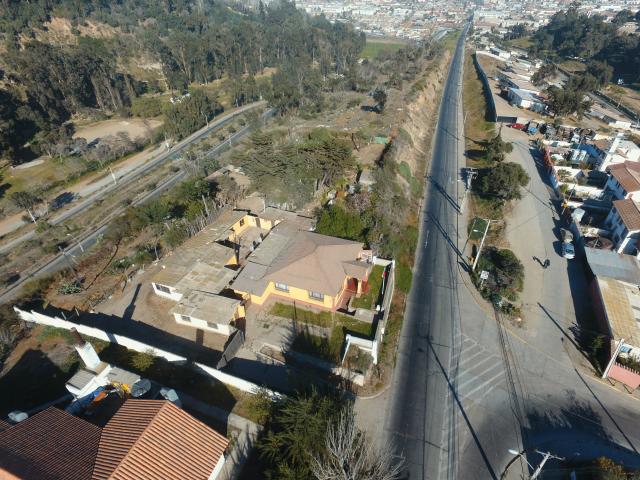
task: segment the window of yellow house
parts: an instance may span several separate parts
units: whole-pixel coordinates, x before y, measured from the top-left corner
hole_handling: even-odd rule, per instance
[[[275,285],[275,289],[281,291],[288,292],[289,290],[288,285],[282,283],[276,282]]]
[[[239,221],[239,226],[243,227],[241,226],[243,226],[245,222],[244,218]]]
[[[324,300],[324,294],[318,292],[308,291],[308,294],[309,298],[317,300]]]

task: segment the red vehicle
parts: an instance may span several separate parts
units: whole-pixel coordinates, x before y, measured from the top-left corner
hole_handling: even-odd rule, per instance
[[[507,125],[508,127],[520,130],[523,130],[525,126],[524,124],[518,123],[512,123],[514,124],[509,124]]]

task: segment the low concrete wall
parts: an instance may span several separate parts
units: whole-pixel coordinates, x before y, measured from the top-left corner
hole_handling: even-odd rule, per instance
[[[395,261],[382,259],[374,259],[374,265],[390,266],[389,270],[389,274],[383,295],[383,299],[380,311],[376,313],[377,323],[375,334],[373,339],[368,339],[352,334],[347,334],[345,338],[346,344],[342,361],[346,358],[349,348],[353,345],[371,354],[372,356],[374,365],[378,363],[378,356],[379,346],[382,342],[389,313],[389,307],[392,299],[395,286]]]
[[[124,336],[79,324],[57,317],[52,317],[33,311],[26,311],[14,306],[14,309],[21,319],[28,322],[69,330],[75,328],[82,334],[105,341],[123,346],[134,351],[147,353],[157,357],[161,357],[171,362],[186,362],[187,358],[155,347],[129,338]],[[223,383],[248,393],[254,393],[261,388],[253,383],[223,372],[212,367],[199,363],[193,363],[199,370]],[[279,393],[265,389],[262,389],[279,398]]]

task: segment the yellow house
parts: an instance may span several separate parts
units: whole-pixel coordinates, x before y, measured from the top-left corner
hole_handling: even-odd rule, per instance
[[[329,310],[336,310],[344,307],[351,296],[360,294],[367,281],[372,265],[362,260],[368,255],[362,243],[328,236],[306,231],[298,231],[296,227],[285,222],[276,226],[249,257],[246,265],[231,285],[232,289],[252,303],[261,305],[269,298],[273,297],[307,304]]]
[[[240,299],[228,294],[228,287],[238,271],[241,242],[248,228],[259,226],[259,221],[245,211],[223,209],[218,217],[200,232],[189,239],[178,249],[163,259],[160,264],[161,269],[152,279],[152,288],[157,295],[178,302],[170,311],[177,324],[186,325],[226,335],[230,335],[235,330],[234,322],[245,315],[243,303]],[[260,236],[263,230],[254,228],[251,238]]]

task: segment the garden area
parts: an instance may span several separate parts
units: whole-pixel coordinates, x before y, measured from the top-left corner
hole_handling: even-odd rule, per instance
[[[510,302],[518,301],[518,295],[522,291],[524,282],[524,268],[521,262],[511,250],[491,246],[483,249],[475,270],[472,274],[472,279],[483,297],[507,314],[519,315],[519,308]],[[483,277],[482,272],[486,272]]]
[[[313,356],[329,362],[339,364],[346,334],[350,333],[370,339],[374,334],[374,324],[361,321],[348,316],[327,311],[313,311],[299,308],[293,305],[281,303],[276,303],[270,308],[269,314],[293,320],[301,325],[298,329],[291,345],[291,350]],[[320,327],[326,331],[327,335],[320,335],[318,330],[312,327]]]
[[[384,267],[379,265],[375,265],[368,277],[367,290],[363,292],[359,298],[353,298],[351,305],[354,308],[375,309],[375,305],[378,300],[381,291],[384,271]]]

